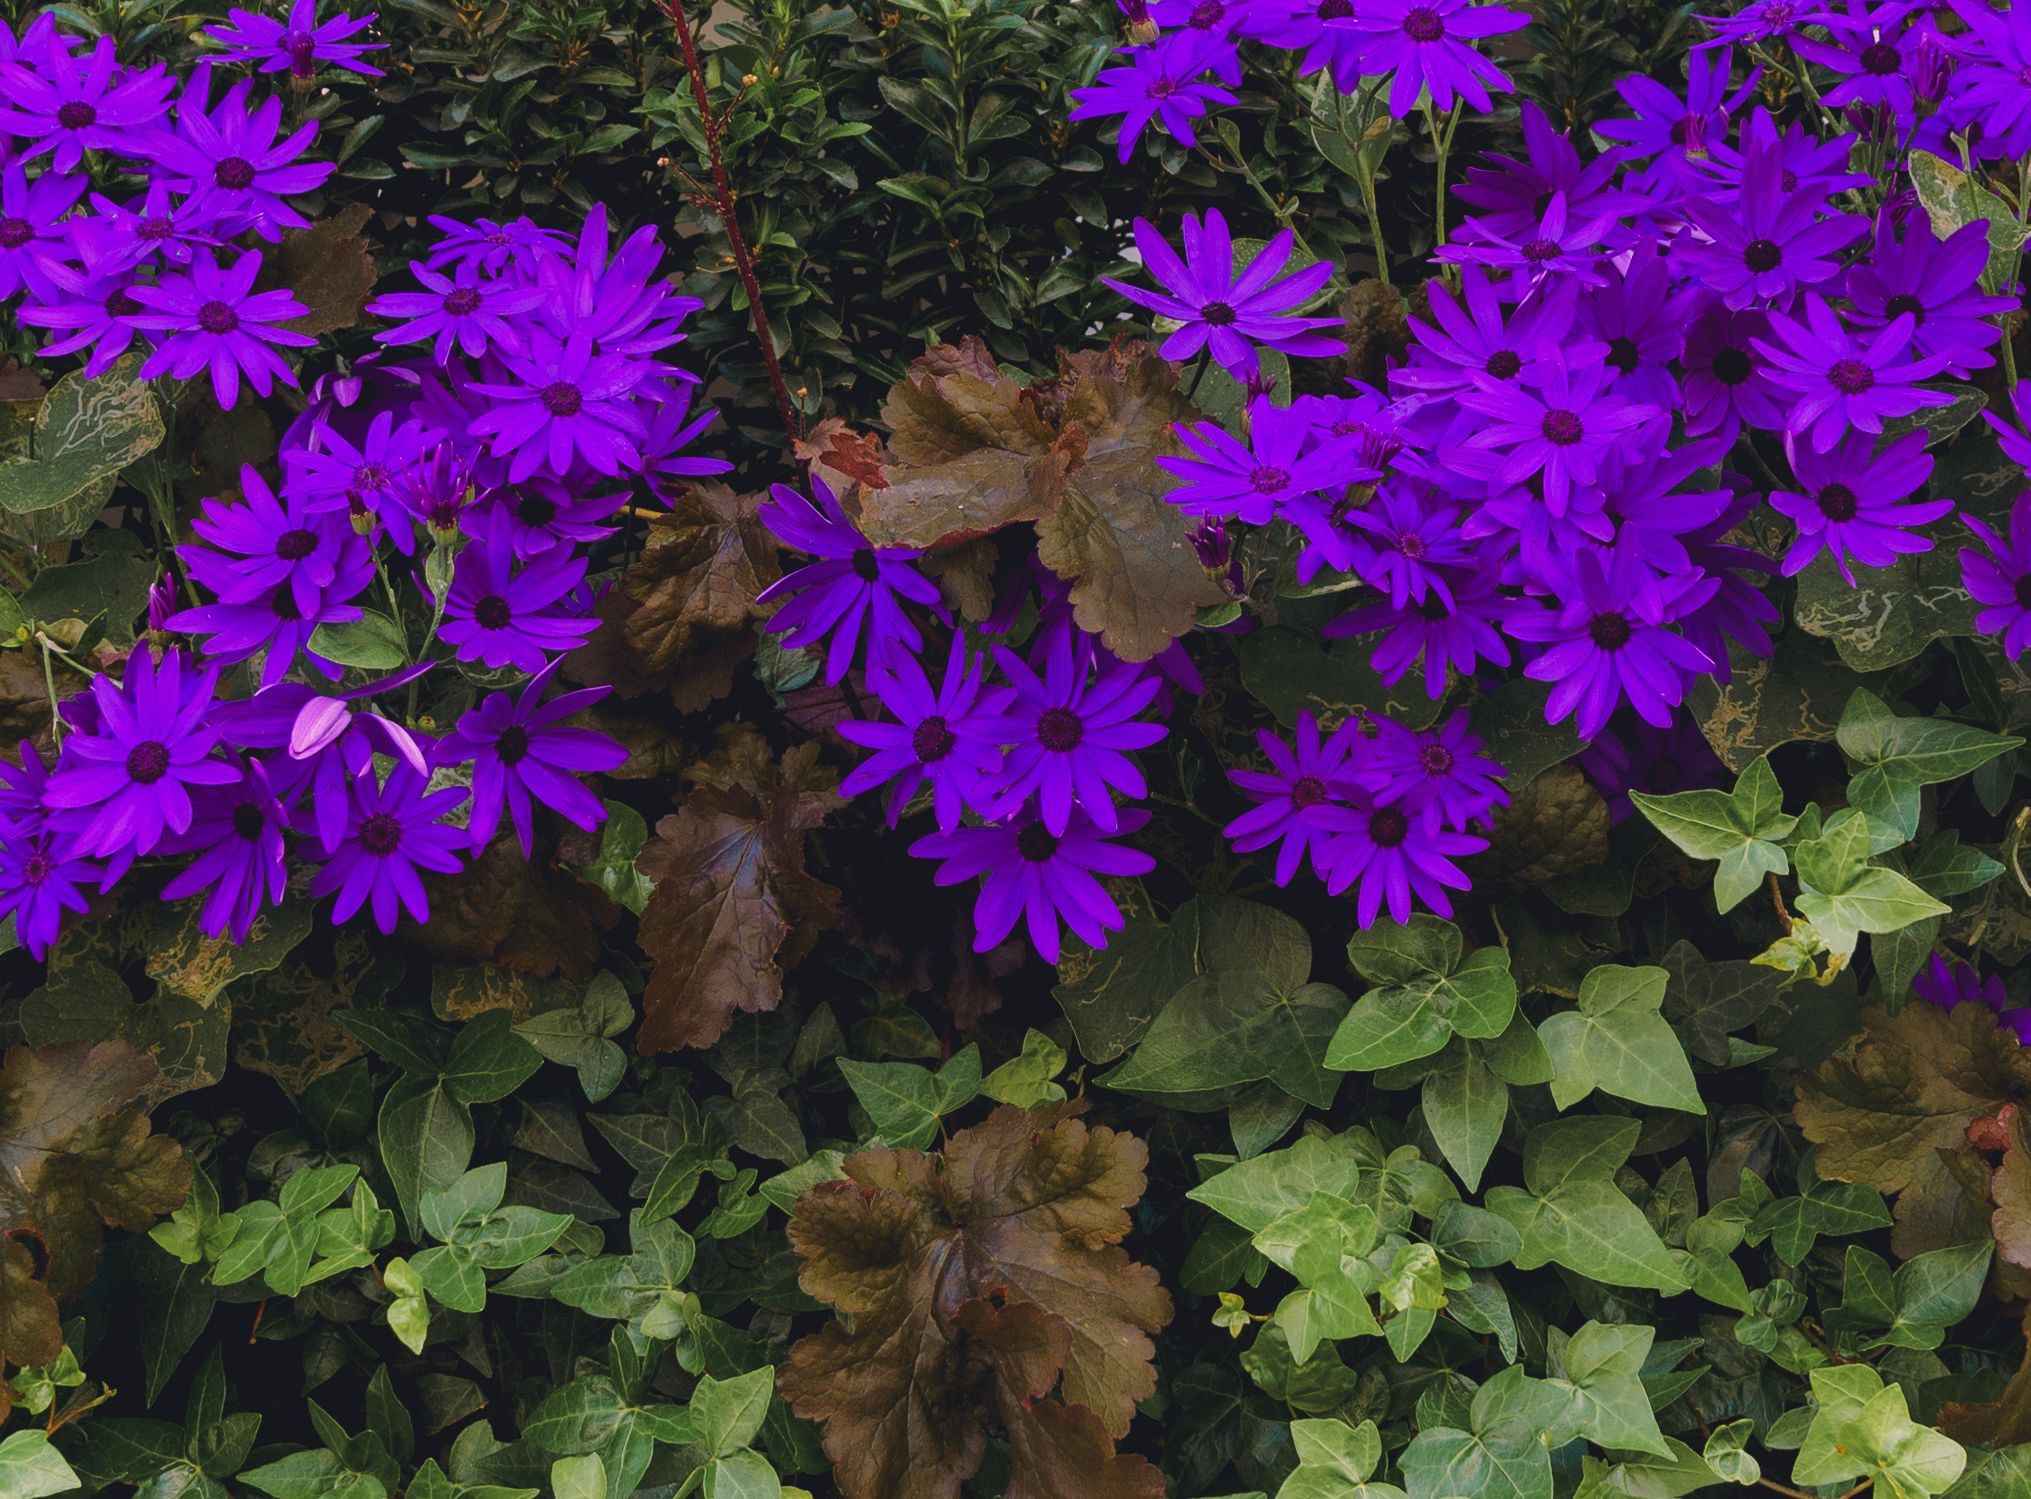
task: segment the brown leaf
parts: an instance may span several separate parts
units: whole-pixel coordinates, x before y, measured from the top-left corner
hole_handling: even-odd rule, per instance
[[[1068,582],[1077,623],[1126,660],[1149,660],[1192,627],[1196,610],[1225,599],[1225,590],[1196,559],[1187,519],[1162,497],[1172,483],[1154,459],[1180,450],[1171,425],[1198,415],[1176,388],[1176,370],[1143,344],[1132,343],[1066,357],[1064,371],[1046,396],[1062,405],[1066,446],[1077,436],[1083,455],[1066,480],[1064,498],[1055,510],[1038,522],[1038,556]]]
[[[1959,1221],[1970,1196],[1948,1159],[1966,1154],[1968,1126],[1996,1114],[2005,1103],[2031,1103],[2031,1055],[1979,1005],[1963,1005],[1951,1010],[1914,1002],[1892,1016],[1879,1006],[1864,1013],[1864,1034],[1799,1082],[1795,1116],[1802,1132],[1819,1147],[1815,1165],[1824,1178],[1864,1183],[1896,1196],[1900,1254],[1913,1252],[1913,1229],[1923,1241],[1936,1237],[1924,1225]]]
[[[359,322],[365,302],[376,286],[377,268],[361,231],[374,212],[368,204],[351,202],[307,229],[285,231],[282,243],[264,268],[263,286],[288,287],[309,310],[306,314],[283,325],[290,330],[316,336],[352,327]]]
[[[601,953],[600,933],[618,923],[621,910],[595,886],[559,870],[543,859],[525,859],[517,842],[504,830],[461,874],[430,878],[430,920],[426,923],[405,922],[404,934],[439,958],[464,963],[490,963],[513,972],[543,977],[562,974],[581,979],[591,976]]]
[[[884,473],[885,456],[880,438],[871,433],[856,433],[849,428],[843,418],[833,416],[822,419],[794,443],[794,453],[798,460],[829,471],[822,475],[837,494],[852,489],[877,489],[886,487],[889,481]]]
[[[104,1225],[138,1232],[181,1205],[190,1187],[190,1168],[179,1145],[168,1137],[151,1135],[146,1115],[127,1106],[146,1092],[158,1073],[155,1064],[123,1041],[78,1043],[32,1049],[18,1045],[9,1049],[0,1070],[0,1232],[36,1231],[47,1249],[49,1289],[58,1298],[74,1294],[90,1282]]]
[[[655,962],[644,997],[645,1015],[637,1043],[644,1054],[714,1044],[737,1013],[773,1011],[782,999],[782,966],[797,962],[836,915],[838,891],[806,872],[803,835],[821,822],[834,801],[837,779],[816,765],[817,745],[796,746],[775,763],[759,733],[743,724],[728,732],[718,750],[690,773],[697,785],[676,814],[662,818],[637,865],[657,885],[642,914],[640,941]]]
[[[58,1309],[45,1280],[45,1263],[39,1239],[32,1229],[15,1229],[0,1237],[0,1362],[32,1367],[55,1360],[63,1344]],[[11,1408],[12,1388],[0,1380],[0,1420]]]
[[[1495,810],[1489,850],[1476,861],[1491,877],[1517,889],[1526,888],[1603,863],[1608,854],[1609,813],[1603,798],[1577,767],[1569,763],[1552,766],[1515,792],[1511,805]]]
[[[1939,1409],[1938,1424],[1947,1434],[1963,1444],[2003,1447],[2031,1442],[2031,1349],[2027,1349],[2025,1361],[2011,1377],[1997,1401],[1975,1404],[1948,1402]],[[2025,1312],[2025,1333],[2031,1336],[2031,1308]]]
[[[1995,1129],[2003,1137],[2002,1158],[1989,1183],[1989,1194],[1995,1207],[1990,1223],[1999,1258],[2020,1266],[2031,1267],[2031,1118],[2026,1111],[2005,1106],[2008,1122]],[[1982,1124],[1994,1121],[1979,1121],[1968,1133],[1975,1138]]]
[[[796,1344],[779,1373],[779,1388],[798,1415],[826,1423],[825,1446],[847,1499],[950,1499],[979,1466],[989,1425],[1007,1433],[1014,1461],[1008,1493],[1021,1499],[1098,1495],[1113,1499],[1160,1499],[1162,1479],[1144,1459],[1115,1455],[1112,1439],[1127,1430],[1136,1402],[1155,1388],[1151,1335],[1168,1323],[1173,1309],[1152,1268],[1131,1262],[1119,1245],[1131,1226],[1126,1211],[1144,1192],[1147,1149],[1133,1137],[1078,1121],[1079,1103],[1030,1111],[1007,1107],[954,1136],[941,1159],[918,1151],[875,1149],[846,1159],[843,1180],[824,1183],[800,1197],[789,1230],[804,1290],[850,1318]],[[1063,1404],[1046,1400],[1062,1374]]]

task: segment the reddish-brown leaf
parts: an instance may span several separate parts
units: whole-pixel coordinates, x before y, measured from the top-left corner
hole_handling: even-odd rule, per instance
[[[621,910],[595,886],[556,869],[539,847],[537,859],[525,858],[518,843],[505,831],[461,873],[430,880],[431,918],[427,923],[405,922],[404,934],[441,959],[467,963],[490,963],[516,973],[545,977],[561,974],[582,980],[594,973],[601,950],[600,935],[619,921]]]
[[[1948,1435],[1965,1444],[2004,1447],[2031,1442],[2031,1350],[1995,1401],[1977,1404],[1949,1402],[1939,1412],[1939,1425]],[[2025,1332],[2031,1336],[2031,1309],[2025,1313]]]

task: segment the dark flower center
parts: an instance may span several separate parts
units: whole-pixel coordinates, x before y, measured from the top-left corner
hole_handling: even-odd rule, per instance
[[[1294,808],[1301,810],[1320,804],[1328,799],[1327,787],[1319,777],[1305,776],[1295,782],[1291,788],[1290,797]]]
[[[1394,540],[1395,548],[1401,556],[1414,561],[1423,559],[1427,553],[1427,544],[1420,533],[1409,531],[1398,532]]]
[[[490,630],[499,630],[507,627],[512,617],[510,606],[504,598],[498,595],[488,595],[478,601],[474,610],[475,621],[483,628]]]
[[[1354,16],[1355,10],[1352,0],[1322,0],[1315,11],[1320,20],[1350,19]]]
[[[1176,81],[1167,77],[1159,77],[1148,84],[1147,95],[1151,100],[1162,100],[1170,98],[1178,92],[1181,85]]]
[[[173,221],[166,217],[144,217],[136,224],[135,231],[137,238],[147,241],[158,242],[169,239],[175,232]]]
[[[1214,302],[1205,305],[1201,311],[1201,319],[1210,326],[1219,327],[1232,325],[1236,321],[1237,315],[1235,309],[1225,302]]]
[[[1632,633],[1631,626],[1625,617],[1614,613],[1602,613],[1594,616],[1588,626],[1588,634],[1592,641],[1603,649],[1611,651],[1618,650],[1628,643]]]
[[[378,856],[392,855],[400,846],[402,838],[402,827],[397,817],[390,813],[380,812],[367,816],[360,825],[359,842],[363,852]]]
[[[1752,272],[1761,273],[1773,270],[1782,262],[1782,251],[1780,246],[1772,240],[1761,238],[1748,242],[1743,254],[1744,263]]]
[[[1505,380],[1515,377],[1520,371],[1522,362],[1519,353],[1509,349],[1501,349],[1489,354],[1484,366],[1485,372],[1496,378]]]
[[[252,803],[243,802],[234,808],[231,820],[234,831],[242,839],[251,842],[260,838],[267,827],[267,818],[260,808]]]
[[[1924,303],[1916,296],[1909,294],[1898,294],[1888,299],[1885,305],[1887,313],[1893,318],[1900,315],[1908,314],[1912,316],[1915,323],[1923,323],[1926,310]]]
[[[1751,378],[1752,364],[1748,353],[1742,349],[1730,347],[1717,351],[1713,357],[1710,368],[1715,379],[1728,386],[1739,386]]]
[[[1065,708],[1051,708],[1039,715],[1037,730],[1039,742],[1048,750],[1063,753],[1077,748],[1083,737],[1083,724],[1076,713]]]
[[[504,765],[515,765],[529,754],[529,734],[523,726],[511,723],[497,738],[494,752]]]
[[[856,576],[865,582],[872,583],[879,579],[879,561],[873,548],[862,547],[856,550],[852,558],[852,567]]]
[[[1187,25],[1197,29],[1212,29],[1223,19],[1225,7],[1221,0],[1204,0],[1204,2],[1195,6],[1189,15]],[[1344,0],[1332,0],[1332,3],[1344,3]],[[1351,12],[1351,4],[1347,7]]]
[[[1634,339],[1623,336],[1615,339],[1611,342],[1606,362],[1621,373],[1626,375],[1634,372],[1639,362],[1639,351]]]
[[[1279,493],[1287,487],[1290,481],[1288,472],[1276,466],[1263,466],[1254,470],[1251,479],[1252,487],[1257,494],[1267,496]]]
[[[555,518],[558,508],[554,501],[542,495],[526,493],[520,497],[516,507],[516,514],[519,521],[528,527],[539,528],[549,525]]]
[[[1546,412],[1541,423],[1541,432],[1546,440],[1557,446],[1570,446],[1579,442],[1585,433],[1581,418],[1574,412],[1562,409],[1554,409]]]
[[[1841,522],[1853,519],[1858,511],[1858,499],[1853,490],[1846,485],[1832,483],[1823,487],[1817,494],[1816,501],[1823,514],[1830,520]]]
[[[1875,382],[1875,375],[1870,366],[1861,360],[1853,358],[1845,358],[1835,361],[1829,368],[1828,377],[1831,384],[1840,392],[1847,395],[1856,395],[1871,389]]]
[[[30,886],[42,886],[54,871],[54,862],[44,853],[39,851],[25,860],[22,869],[23,882]]]
[[[313,553],[317,546],[317,537],[313,532],[302,528],[295,528],[284,532],[277,539],[274,552],[279,559],[291,561],[300,559]]]
[[[916,727],[912,736],[913,751],[921,763],[930,764],[941,760],[950,754],[956,743],[956,738],[943,717],[933,715],[925,718]]]
[[[59,125],[66,130],[82,130],[93,125],[97,118],[96,109],[92,104],[82,101],[70,101],[60,106],[56,116]]]
[[[1406,839],[1410,830],[1409,819],[1397,808],[1382,808],[1373,812],[1370,817],[1368,828],[1370,838],[1378,847],[1391,848],[1400,846]]]
[[[1684,781],[1682,769],[1675,760],[1665,758],[1653,762],[1645,772],[1645,780],[1650,790],[1655,793],[1667,793],[1679,789]]]
[[[291,585],[284,583],[276,588],[271,597],[271,610],[278,619],[289,621],[299,621],[302,617]]]
[[[256,172],[252,164],[242,157],[232,156],[219,161],[214,170],[215,183],[222,188],[234,191],[242,191],[252,186],[255,180]]]
[[[107,297],[104,308],[110,317],[126,317],[141,311],[141,306],[129,293],[125,288],[116,288]]]
[[[512,237],[503,229],[497,228],[483,237],[485,243],[499,247],[505,247],[512,244]]]
[[[1787,0],[1778,0],[1766,7],[1764,13],[1764,23],[1766,27],[1774,29],[1788,25],[1793,18],[1794,8]]]
[[[1444,775],[1452,770],[1454,763],[1453,753],[1442,744],[1431,743],[1421,746],[1419,757],[1419,763],[1426,772],[1433,775]]]
[[[583,405],[582,393],[576,385],[565,381],[558,381],[545,386],[539,394],[539,399],[546,410],[555,417],[570,417],[579,413]]]
[[[1683,147],[1692,131],[1693,116],[1687,115],[1673,121],[1668,130],[1668,138],[1672,144]]]
[[[167,774],[171,761],[170,751],[160,741],[148,740],[135,745],[127,757],[126,766],[132,780],[139,784],[148,785],[159,781]]]
[[[477,311],[481,304],[481,295],[476,289],[460,287],[456,289],[445,297],[443,304],[445,311],[454,316],[467,316]]]
[[[222,335],[233,332],[239,325],[239,320],[233,307],[222,301],[205,302],[198,311],[197,322],[202,331],[215,335]]]
[[[1863,50],[1859,57],[1862,67],[1868,72],[1877,76],[1885,76],[1897,72],[1901,64],[1901,54],[1895,46],[1883,41],[1878,41]]]
[[[0,249],[15,249],[29,242],[34,236],[34,227],[26,218],[15,216],[0,218]]]
[[[2024,574],[2017,579],[2014,590],[2016,600],[2019,606],[2031,610],[2031,574]]]
[[[1557,259],[1562,251],[1558,241],[1545,237],[1535,237],[1525,242],[1521,247],[1521,253],[1526,260],[1535,263],[1541,263]]]
[[[1427,7],[1419,6],[1410,9],[1403,19],[1402,30],[1412,41],[1420,43],[1431,43],[1439,40],[1446,34],[1443,20],[1437,12]]]
[[[1028,862],[1041,863],[1049,860],[1057,850],[1059,840],[1040,821],[1030,823],[1018,834],[1016,842],[1018,852]]]

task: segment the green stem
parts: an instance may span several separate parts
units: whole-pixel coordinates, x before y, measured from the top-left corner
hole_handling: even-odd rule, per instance
[[[1428,97],[1422,106],[1435,152],[1436,216],[1436,245],[1443,246],[1447,243],[1448,165],[1451,146],[1459,118],[1458,102],[1447,112],[1444,130],[1440,131],[1432,104]]]
[[[60,749],[63,741],[63,726],[60,714],[51,658],[52,647],[46,635],[38,631],[37,640],[41,648],[42,663],[47,696],[51,714],[51,733],[54,744]]]
[[[1380,279],[1386,284],[1390,284],[1391,276],[1376,197],[1373,167],[1363,152],[1356,155],[1360,167],[1359,182],[1361,187]]]

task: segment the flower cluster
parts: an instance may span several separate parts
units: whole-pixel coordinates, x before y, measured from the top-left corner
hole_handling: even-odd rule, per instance
[[[613,537],[636,482],[715,472],[728,465],[683,453],[712,416],[691,409],[696,380],[668,360],[698,302],[670,289],[653,228],[612,244],[605,207],[593,208],[575,239],[529,222],[431,220],[439,236],[411,271],[415,286],[371,301],[387,351],[311,384],[304,408],[280,440],[279,480],[245,467],[236,492],[206,498],[150,602],[152,640],[61,708],[54,768],[26,744],[0,798],[0,906],[31,953],[45,952],[63,919],[146,857],[187,860],[162,890],[166,898],[202,897],[201,928],[240,940],[289,887],[293,857],[313,864],[307,893],[334,896],[337,921],[368,907],[381,930],[429,913],[421,873],[453,873],[507,823],[528,857],[539,806],[592,830],[606,809],[576,778],[626,760],[617,742],[564,722],[605,695],[604,687],[545,697],[560,659],[594,631],[591,551]],[[226,248],[238,236],[271,241],[307,222],[290,202],[332,171],[306,161],[314,124],[278,140],[281,103],[237,81],[216,105],[209,63],[180,88],[160,70],[121,74],[104,39],[88,49],[44,20],[0,45],[9,101],[0,128],[12,135],[0,253],[25,323],[63,331],[43,354],[83,353],[93,378],[138,336],[152,346],[142,377],[208,374],[220,406],[298,378],[276,350],[313,342],[281,325],[304,309],[285,289],[260,290],[261,251]],[[285,29],[240,11],[213,33],[239,59],[301,79],[321,61],[365,72],[351,19],[322,23],[300,3]],[[76,212],[93,152],[130,162],[139,194]],[[439,738],[416,723],[417,684],[438,665],[434,707],[455,725]],[[357,668],[391,648],[405,666],[370,678]]]
[[[2031,1045],[2031,1007],[2009,1006],[2002,977],[1991,973],[1985,979],[1973,965],[1963,960],[1949,960],[1935,952],[1924,969],[1912,978],[1911,991],[1915,997],[1950,1011],[1965,1004],[1983,1006],[1994,1016],[1997,1027],[2013,1036],[2020,1044]]]

